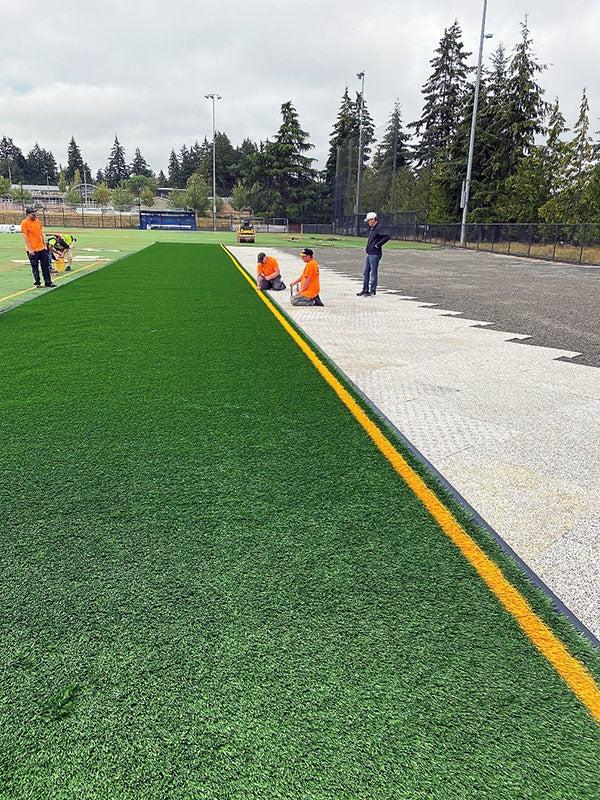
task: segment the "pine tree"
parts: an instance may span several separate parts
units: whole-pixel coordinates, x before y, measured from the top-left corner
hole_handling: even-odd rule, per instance
[[[26,160],[20,148],[16,146],[11,138],[4,136],[0,141],[0,174],[5,177],[10,177],[12,184],[16,184],[24,180],[26,174],[27,166]]]
[[[189,179],[194,172],[194,166],[190,152],[187,146],[183,145],[180,150],[179,155],[180,174],[179,177],[179,186],[185,187]]]
[[[84,161],[80,149],[72,135],[72,137],[68,145],[67,156],[67,167],[65,171],[67,180],[70,184],[72,182],[77,169],[79,169],[80,174],[86,174],[87,177],[91,175],[88,165]]]
[[[168,186],[174,189],[177,188],[183,188],[183,185],[181,181],[181,168],[178,157],[174,150],[172,150],[169,158],[168,169]]]
[[[105,181],[110,188],[116,188],[125,180],[129,177],[129,169],[126,162],[124,149],[118,139],[116,134],[115,138],[104,173]]]
[[[550,185],[550,190],[551,194],[556,194],[560,192],[562,187],[559,185],[560,177],[560,173],[565,161],[569,147],[562,137],[570,130],[566,126],[566,121],[560,109],[559,103],[559,99],[555,97],[555,102],[550,111],[548,123],[545,153]]]
[[[235,149],[235,164],[234,169],[236,180],[244,182],[248,177],[252,167],[252,163],[255,158],[258,151],[257,145],[250,138],[245,138],[242,142],[240,146]]]
[[[596,151],[590,135],[589,104],[585,88],[583,91],[578,119],[574,127],[572,140],[562,147],[558,147],[556,140],[562,130],[564,121],[554,115],[553,124],[553,136],[555,147],[562,154],[554,179],[554,195],[540,208],[540,215],[546,222],[564,222],[577,223],[588,221],[589,213],[589,192],[588,188],[597,164]]]
[[[233,189],[235,183],[237,155],[227,135],[221,132],[216,132],[215,139],[216,167],[216,186],[218,195],[229,195]],[[198,171],[199,171],[206,183],[212,187],[212,144],[206,140],[205,153]]]
[[[167,179],[165,175],[163,170],[161,169],[158,174],[157,178],[158,186],[162,188],[167,186]]]
[[[418,166],[432,166],[436,160],[446,154],[450,147],[460,121],[460,111],[467,88],[469,69],[466,63],[471,54],[465,51],[461,38],[463,33],[456,19],[451,28],[446,28],[436,51],[436,56],[429,62],[434,70],[422,89],[424,100],[423,111],[419,120],[409,124],[408,128],[413,128],[419,140],[415,148],[415,159]]]
[[[363,190],[365,205],[383,210],[390,201],[394,180],[399,170],[403,169],[408,163],[410,155],[407,143],[409,136],[403,129],[402,124],[400,102],[396,100],[384,135],[375,152],[371,171],[365,172],[365,186]],[[371,187],[367,186],[370,181]]]
[[[504,190],[504,185],[510,173],[510,159],[511,145],[509,131],[508,88],[508,60],[504,47],[501,43],[491,56],[492,65],[490,70],[486,70],[482,79],[483,92],[481,93],[476,132],[476,146],[480,152],[479,164],[472,180],[470,196],[471,220],[491,223],[499,219],[496,207],[499,198]],[[467,110],[470,125],[470,110]]]
[[[303,209],[310,209],[311,199],[311,189],[314,189],[316,174],[312,166],[314,160],[305,154],[314,146],[308,142],[308,134],[300,126],[297,111],[289,100],[281,106],[282,123],[274,140],[265,150],[269,169],[278,198],[278,208],[275,215],[301,220]]]
[[[57,176],[56,162],[52,153],[41,148],[37,142],[28,154],[27,158],[26,173],[27,183],[41,185],[49,183],[55,184]]]
[[[353,104],[348,93],[348,87],[346,86],[343,94],[335,124],[330,137],[329,155],[325,167],[324,175],[326,183],[332,187],[335,176],[347,169],[348,159],[341,156],[340,151],[348,147],[351,139],[355,121]]]
[[[521,25],[521,40],[514,50],[509,66],[506,87],[506,127],[504,133],[507,139],[506,168],[508,176],[516,171],[519,161],[533,149],[535,142],[535,136],[544,133],[544,121],[548,111],[548,105],[543,99],[544,91],[537,81],[537,75],[546,69],[546,65],[540,64],[535,60],[528,26],[527,17]]]
[[[105,183],[105,178],[104,173],[103,171],[99,169],[96,174],[95,183],[97,184],[101,184]]]
[[[368,163],[371,153],[371,145],[375,141],[374,128],[374,122],[368,110],[366,99],[362,105],[362,162],[364,166]],[[353,107],[353,125],[351,131],[351,138],[355,144],[356,160],[358,160],[358,150],[361,125],[361,93],[357,92]]]
[[[153,172],[144,158],[141,153],[139,147],[135,149],[134,157],[130,169],[130,174],[144,176],[150,178],[154,177]]]

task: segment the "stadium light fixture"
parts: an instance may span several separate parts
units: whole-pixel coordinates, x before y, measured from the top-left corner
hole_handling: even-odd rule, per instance
[[[485,28],[487,8],[487,0],[484,0],[483,5],[481,30],[478,63],[473,104],[468,158],[466,179],[464,182],[461,200],[462,210],[462,220],[461,227],[460,244],[466,246],[466,230],[471,179],[473,159],[480,84],[481,78],[484,39],[492,38],[492,34],[485,34]]]
[[[216,138],[215,115],[215,100],[219,100],[223,98],[217,93],[208,93],[204,98],[212,100],[212,116],[213,138],[213,209],[212,213],[213,223],[213,232],[216,232]]]

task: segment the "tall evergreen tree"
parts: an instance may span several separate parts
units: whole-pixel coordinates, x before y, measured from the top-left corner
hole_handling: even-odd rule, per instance
[[[20,148],[15,144],[11,138],[4,136],[0,141],[0,175],[11,178],[12,183],[15,184],[25,180],[27,167],[26,160]]]
[[[86,162],[84,162],[80,149],[73,136],[72,136],[68,146],[67,155],[67,166],[65,172],[68,183],[72,183],[76,170],[79,170],[81,176],[85,174],[89,180],[91,173],[89,167]]]
[[[337,174],[347,170],[348,158],[344,158],[343,150],[348,148],[349,142],[353,135],[355,120],[353,103],[348,93],[348,88],[346,85],[341,101],[335,124],[330,136],[329,154],[325,166],[324,177],[327,184],[331,186]]]
[[[410,154],[407,142],[409,138],[408,134],[403,130],[400,103],[396,100],[384,135],[375,152],[371,169],[365,172],[365,184],[362,195],[367,206],[387,210],[391,199],[395,179],[399,171],[404,169],[408,164]]]
[[[237,160],[237,154],[228,136],[224,133],[217,131],[215,136],[216,186],[218,196],[230,195],[235,183],[237,172],[236,168]],[[212,142],[206,141],[203,158],[198,171],[211,189],[212,195]]]
[[[129,177],[129,168],[126,161],[124,149],[120,143],[116,134],[115,138],[104,173],[105,181],[110,188],[116,188],[123,181]]]
[[[257,144],[249,138],[245,138],[242,142],[240,146],[235,149],[235,165],[234,170],[237,181],[245,181],[249,176],[252,166],[253,161],[256,157],[258,150]]]
[[[550,185],[550,190],[551,194],[555,194],[561,191],[561,187],[559,184],[561,171],[567,156],[568,146],[563,137],[569,130],[566,126],[566,121],[560,109],[559,99],[555,97],[555,101],[551,109],[549,114],[545,152]]]
[[[415,149],[415,159],[418,166],[430,166],[449,150],[460,121],[460,111],[467,87],[469,70],[467,60],[471,54],[465,51],[462,41],[462,31],[456,19],[452,26],[446,29],[431,62],[432,72],[422,89],[424,104],[420,119],[408,125],[413,128],[418,139]]]
[[[27,158],[26,175],[27,182],[31,184],[43,185],[49,183],[55,184],[57,177],[57,171],[56,162],[52,153],[41,148],[37,142],[28,154]]]
[[[135,149],[134,157],[130,169],[130,175],[138,175],[150,178],[154,177],[153,171],[151,169],[140,151],[139,147]]]
[[[314,160],[305,154],[314,147],[308,140],[308,133],[301,128],[297,111],[289,100],[281,106],[282,123],[268,151],[270,162],[270,170],[278,195],[280,215],[298,219],[302,217],[302,210],[310,208],[310,189],[314,185],[316,174],[312,166]]]
[[[167,179],[165,175],[163,170],[161,169],[158,174],[157,179],[158,186],[162,188],[167,186]]]
[[[536,135],[544,133],[544,120],[547,115],[548,105],[543,99],[544,91],[537,81],[537,77],[547,66],[537,62],[533,53],[533,42],[530,35],[527,18],[521,24],[521,40],[514,50],[509,66],[506,87],[506,126],[505,135],[507,139],[506,168],[509,175],[516,171],[519,161],[533,149]]]
[[[168,169],[168,186],[174,189],[179,188],[184,188],[185,184],[181,179],[181,166],[177,155],[174,150],[172,150],[169,158]]]
[[[179,172],[179,186],[183,187],[187,186],[187,182],[194,172],[194,164],[188,147],[184,144],[180,149],[179,154],[179,163],[180,167]]]
[[[403,130],[400,101],[397,99],[390,117],[386,131],[376,151],[373,162],[373,168],[375,172],[390,175],[395,175],[397,171],[408,163],[410,156],[408,145],[409,135]]]
[[[585,88],[583,91],[578,119],[573,129],[573,138],[561,149],[562,155],[554,181],[554,194],[540,210],[540,214],[545,221],[578,223],[588,221],[590,216],[589,199],[590,195],[588,187],[597,164],[596,151],[590,135],[589,104]],[[561,129],[561,118],[553,120],[555,128]],[[558,135],[555,130],[552,135]]]
[[[471,218],[476,221],[494,222],[498,220],[496,204],[504,189],[505,182],[510,174],[511,166],[511,144],[509,126],[508,89],[508,69],[509,63],[504,46],[500,43],[491,58],[491,68],[485,71],[484,80],[476,131],[476,146],[480,151],[480,158],[471,187],[470,197]],[[471,111],[467,105],[466,114],[470,123]]]

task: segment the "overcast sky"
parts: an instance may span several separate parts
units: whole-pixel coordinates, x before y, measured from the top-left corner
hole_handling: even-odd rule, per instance
[[[36,140],[65,164],[67,143],[73,134],[94,171],[104,167],[116,132],[130,161],[137,145],[154,170],[166,169],[170,150],[211,135],[210,105],[203,95],[214,90],[224,96],[217,106],[217,128],[226,132],[237,146],[246,135],[257,141],[272,136],[280,125],[280,103],[292,99],[315,146],[313,153],[321,166],[345,84],[357,89],[356,71],[365,69],[367,104],[381,135],[396,96],[401,100],[405,122],[419,118],[421,107],[421,86],[431,72],[429,62],[444,30],[457,17],[462,28],[464,44],[476,60],[482,7],[480,0],[375,0],[303,1],[229,0],[219,3],[196,0],[145,0],[43,3],[26,0],[0,0],[0,135],[10,135],[26,154]],[[600,129],[600,74],[596,59],[600,37],[600,4],[595,0],[571,0],[568,7],[560,0],[489,0],[487,30],[495,35],[486,45],[487,54],[501,41],[510,51],[520,36],[519,22],[527,12],[536,55],[549,66],[541,79],[549,101],[558,96],[569,125],[574,124],[583,87],[588,89],[593,131]]]

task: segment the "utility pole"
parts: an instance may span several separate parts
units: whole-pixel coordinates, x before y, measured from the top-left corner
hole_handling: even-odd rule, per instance
[[[492,34],[485,34],[485,29],[487,6],[487,0],[484,0],[483,5],[479,53],[474,96],[467,167],[467,172],[466,179],[463,185],[462,200],[462,208],[463,208],[461,229],[460,244],[464,246],[466,243],[466,230],[471,179],[474,150],[475,136],[477,117],[479,93],[482,69],[483,46],[485,38],[492,38]]]
[[[215,93],[211,93],[204,96],[207,99],[212,99],[212,116],[213,138],[213,162],[212,166],[213,170],[213,208],[212,212],[213,226],[213,232],[216,232],[216,138],[215,115],[215,100],[219,100],[223,98]]]
[[[362,168],[362,153],[363,131],[364,88],[365,84],[365,74],[364,70],[355,75],[361,82],[361,89],[359,115],[359,133],[358,152],[357,175],[357,180],[355,206],[355,220],[356,232],[358,235],[358,220],[360,201],[361,178]]]

